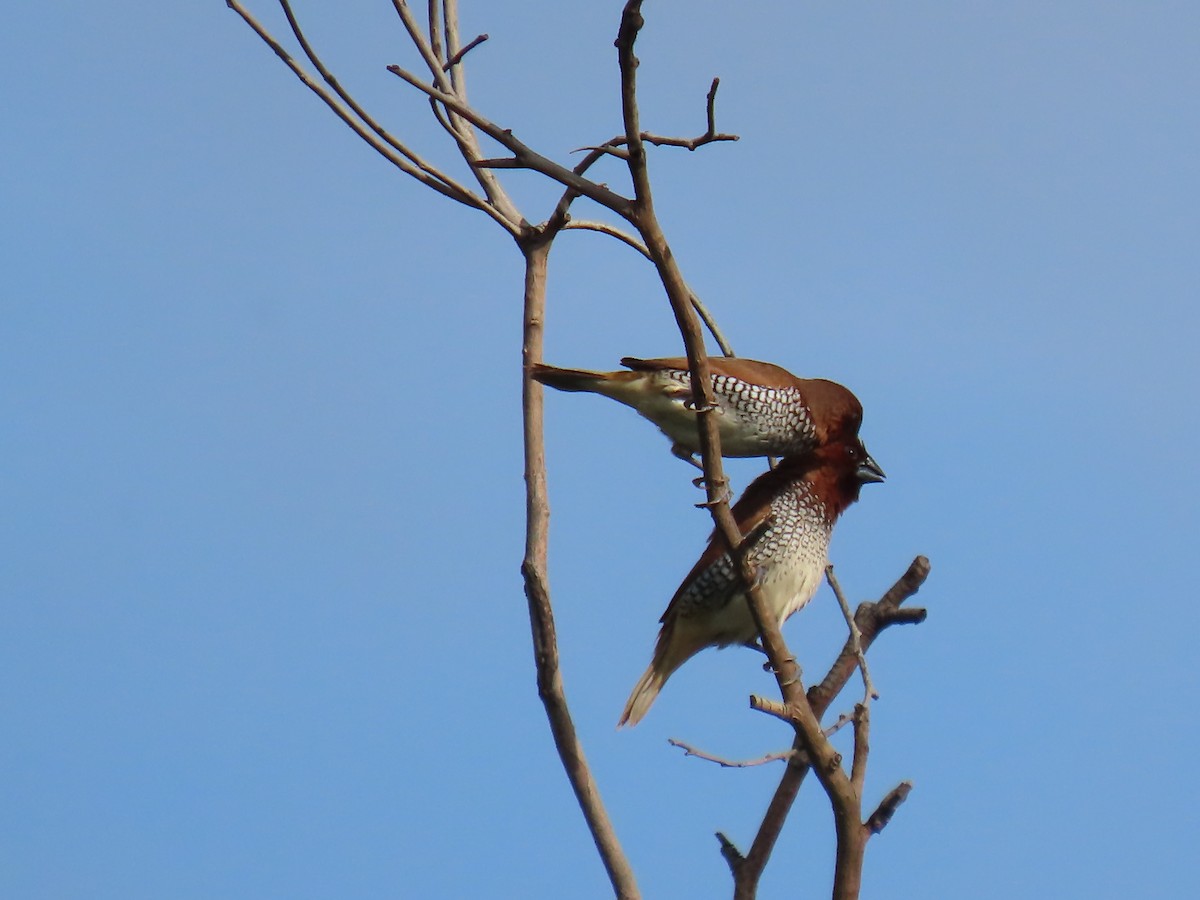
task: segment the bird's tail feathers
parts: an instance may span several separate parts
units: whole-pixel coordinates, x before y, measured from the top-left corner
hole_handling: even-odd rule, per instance
[[[654,662],[646,670],[634,687],[618,722],[617,727],[634,726],[642,719],[659,694],[666,680],[666,676]]]
[[[606,373],[580,369],[561,368],[541,363],[534,363],[531,368],[531,374],[534,379],[545,385],[559,390],[573,392],[596,392],[606,379]]]
[[[651,663],[632,690],[617,727],[636,725],[644,716],[654,702],[665,683],[680,666],[708,643],[703,640],[697,640],[697,636],[686,628],[680,631],[676,618],[667,615],[657,640]]]

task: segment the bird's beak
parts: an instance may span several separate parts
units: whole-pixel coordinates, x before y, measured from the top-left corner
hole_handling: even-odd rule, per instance
[[[856,476],[861,483],[876,483],[885,481],[886,475],[870,455],[867,455],[856,471]]]

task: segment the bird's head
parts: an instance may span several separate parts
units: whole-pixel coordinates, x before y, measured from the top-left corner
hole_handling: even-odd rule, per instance
[[[867,451],[861,439],[855,436],[822,445],[800,461],[793,463],[805,466],[805,479],[824,504],[827,517],[831,523],[850,505],[858,500],[861,487],[865,484],[883,482],[887,476]]]
[[[843,441],[852,441],[857,438],[863,417],[863,408],[857,397],[843,385],[823,379],[808,379],[805,384],[804,395],[812,419],[817,443],[823,445]]]

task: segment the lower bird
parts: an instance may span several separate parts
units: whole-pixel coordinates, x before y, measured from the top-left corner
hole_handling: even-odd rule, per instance
[[[777,365],[748,359],[713,357],[709,359],[723,457],[799,456],[826,442],[857,436],[862,417],[862,406],[853,393],[841,385],[824,379],[801,379]],[[627,357],[620,361],[629,371],[602,372],[534,364],[530,374],[541,383],[563,391],[592,392],[607,396],[632,408],[659,427],[671,441],[674,455],[694,463],[699,444],[687,358],[642,359]]]
[[[858,499],[862,484],[884,481],[884,474],[858,438],[826,444],[803,457],[790,457],[752,482],[732,510],[741,534],[751,540],[746,557],[769,609],[780,624],[809,602],[819,586],[827,561],[827,550],[833,526],[842,512]],[[636,725],[647,712],[671,674],[703,648],[753,643],[758,636],[741,584],[720,538],[714,534],[703,554],[678,588],[664,613],[651,664],[634,687],[617,726]]]

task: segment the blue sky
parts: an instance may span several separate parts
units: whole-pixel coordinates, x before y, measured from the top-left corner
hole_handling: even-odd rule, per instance
[[[551,744],[536,692],[519,571],[523,522],[519,409],[520,261],[494,224],[404,179],[338,123],[222,4],[82,3],[29,4],[1,37],[0,441],[3,448],[0,664],[0,895],[37,898],[608,897],[607,885]],[[1200,204],[1200,10],[1188,3],[837,4],[649,2],[640,48],[643,124],[658,133],[699,133],[709,79],[721,76],[717,123],[741,142],[652,155],[658,209],[685,273],[742,354],[848,384],[864,402],[866,444],[891,477],[846,513],[831,553],[852,599],[877,597],[919,552],[932,558],[925,625],[887,633],[872,652],[877,687],[867,802],[909,777],[916,790],[867,854],[866,897],[1195,897],[1199,731],[1193,709],[1198,480],[1195,473]],[[712,831],[748,846],[779,770],[728,771],[680,755],[665,743],[674,736],[728,757],[755,757],[789,743],[781,727],[743,705],[771,684],[746,651],[706,652],[677,673],[642,726],[619,734],[612,726],[651,649],[659,615],[710,529],[685,467],[651,426],[597,397],[547,397],[552,577],[568,696],[602,791],[647,896],[728,897],[729,883]],[[486,114],[556,160],[619,131],[613,40],[621,4],[464,3],[463,34],[492,36],[470,56],[470,96]],[[552,254],[547,360],[606,368],[622,356],[676,354],[679,338],[650,266],[614,241],[574,232]],[[296,5],[346,86],[433,159],[454,166],[422,103],[383,67],[416,64],[387,2]],[[832,847],[826,800],[806,785],[763,883],[763,897],[827,891]],[[844,628],[827,589],[784,632],[811,676],[825,671]],[[556,193],[526,172],[504,175],[528,219],[544,219]],[[752,460],[728,465],[739,486],[758,471]],[[601,177],[625,186],[615,162]]]

